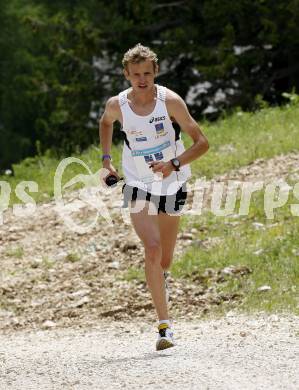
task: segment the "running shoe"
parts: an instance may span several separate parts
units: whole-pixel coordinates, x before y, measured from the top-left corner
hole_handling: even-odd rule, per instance
[[[169,348],[174,346],[175,345],[173,336],[173,332],[169,325],[165,323],[161,323],[158,327],[158,339],[156,342],[156,350],[161,350]]]

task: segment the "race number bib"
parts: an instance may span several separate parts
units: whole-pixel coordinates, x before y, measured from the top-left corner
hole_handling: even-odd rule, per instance
[[[158,175],[153,173],[152,169],[148,166],[154,161],[162,161],[166,162],[175,157],[171,145],[170,141],[167,141],[162,144],[158,146],[146,149],[138,150],[132,150],[132,154],[134,161],[140,180],[145,183],[151,183],[154,181],[160,180]]]

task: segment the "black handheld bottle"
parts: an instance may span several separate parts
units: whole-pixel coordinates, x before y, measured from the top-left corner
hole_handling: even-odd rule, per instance
[[[112,186],[116,184],[118,182],[118,178],[114,175],[110,175],[106,177],[105,182],[108,186]]]

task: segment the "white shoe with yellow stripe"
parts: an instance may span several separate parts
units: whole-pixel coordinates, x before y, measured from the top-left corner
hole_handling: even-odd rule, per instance
[[[158,339],[156,343],[156,350],[161,350],[172,347],[175,345],[173,336],[173,332],[169,325],[165,323],[161,323],[160,325],[159,323],[158,330],[159,334],[158,335]]]

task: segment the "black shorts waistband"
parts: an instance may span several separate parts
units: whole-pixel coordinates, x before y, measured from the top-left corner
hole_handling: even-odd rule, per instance
[[[156,195],[139,188],[131,186],[124,184],[122,188],[122,192],[124,195],[124,202],[122,207],[126,209],[129,205],[129,202],[137,200],[150,201],[156,206],[158,213],[161,212],[169,214],[173,214],[181,212],[182,209],[185,204],[187,197],[187,190],[186,183],[183,184],[176,193],[168,195]]]

